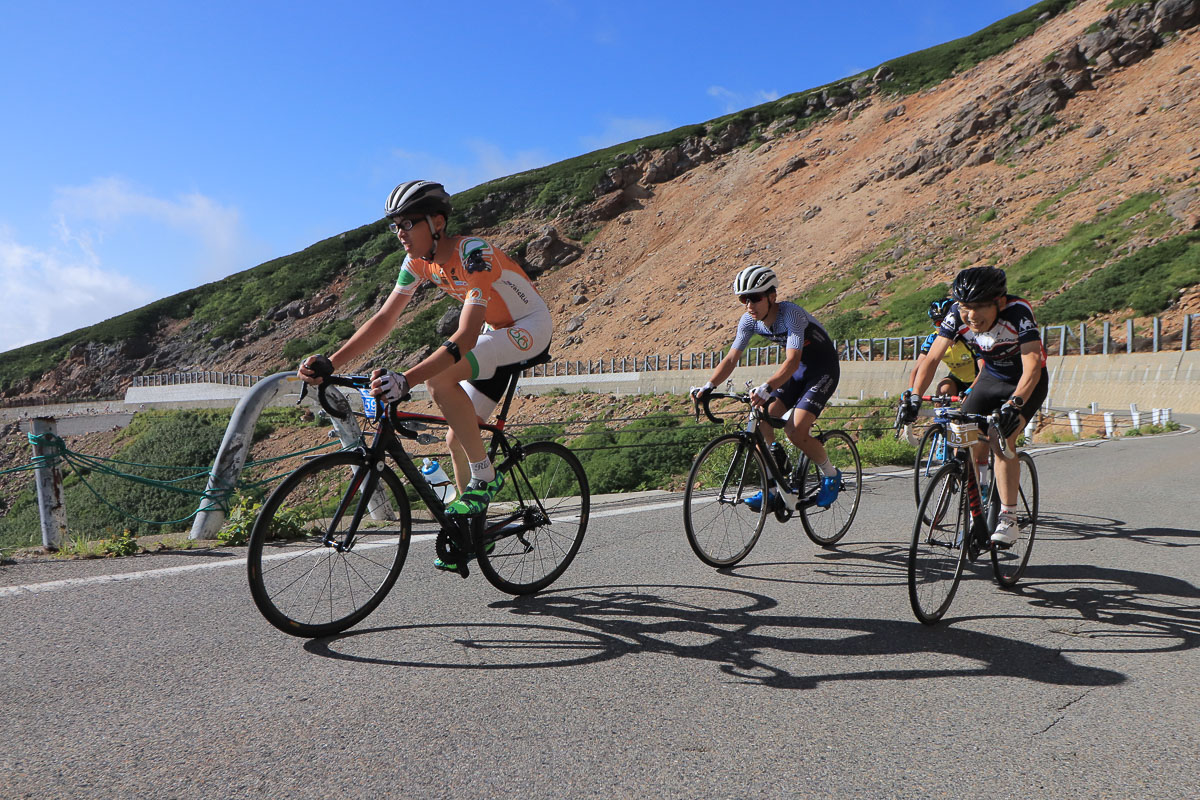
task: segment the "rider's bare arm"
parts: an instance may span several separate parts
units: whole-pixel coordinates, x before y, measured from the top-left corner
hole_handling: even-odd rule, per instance
[[[397,320],[410,301],[412,296],[393,291],[378,311],[352,335],[348,341],[334,353],[328,357],[334,368],[335,372],[364,355],[381,342],[395,326]],[[298,371],[299,376],[307,382],[314,383],[313,376],[303,362]]]
[[[469,304],[464,305],[460,314],[458,328],[448,339],[458,346],[460,357],[465,357],[475,346],[484,321],[486,306]],[[410,369],[404,371],[410,385],[417,385],[451,367],[457,360],[447,348],[440,347],[429,356]]]
[[[1040,379],[1042,370],[1041,355],[1041,345],[1040,341],[1022,343],[1021,350],[1022,374],[1013,395],[1020,397],[1024,401],[1028,399],[1036,387]]]
[[[933,342],[923,360],[919,360],[911,377],[911,387],[917,395],[923,394],[929,385],[943,356],[952,344],[952,340],[939,335]]]

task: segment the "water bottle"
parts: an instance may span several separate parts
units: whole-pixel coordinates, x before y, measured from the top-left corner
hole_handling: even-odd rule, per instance
[[[421,472],[436,494],[445,505],[451,502],[457,497],[457,489],[437,460],[432,460],[427,457],[422,461]]]

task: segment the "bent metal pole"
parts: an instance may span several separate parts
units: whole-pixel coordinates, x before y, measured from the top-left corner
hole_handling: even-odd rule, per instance
[[[238,403],[232,415],[212,467],[204,497],[194,519],[189,539],[214,539],[226,519],[227,501],[240,476],[252,443],[254,427],[261,413],[281,392],[298,396],[301,382],[294,372],[282,372],[260,379]],[[357,446],[362,440],[361,431],[353,415],[349,414],[349,404],[339,390],[328,393],[329,402],[338,410],[345,413],[344,419],[332,419],[334,428],[344,448]],[[313,392],[308,399],[315,403]]]

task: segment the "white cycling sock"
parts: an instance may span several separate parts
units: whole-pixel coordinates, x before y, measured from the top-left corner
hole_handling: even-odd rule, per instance
[[[1017,510],[1017,505],[1007,505],[1002,503],[1000,507],[1000,513],[1003,514],[1015,515]]]
[[[489,458],[485,455],[484,459],[479,462],[470,462],[470,472],[473,479],[477,478],[487,482],[494,480],[496,472],[493,465]]]
[[[984,488],[988,487],[990,479],[989,469],[987,463],[977,465],[978,473],[978,481],[980,486]]]
[[[826,477],[835,477],[838,472],[827,457],[824,462],[818,465],[819,468]]]

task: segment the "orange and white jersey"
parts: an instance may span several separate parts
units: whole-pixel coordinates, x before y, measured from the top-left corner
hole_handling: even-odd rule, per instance
[[[451,238],[454,253],[446,265],[407,256],[402,265],[394,291],[412,296],[422,281],[428,280],[465,305],[480,305],[485,307],[485,320],[493,329],[510,328],[516,322],[535,314],[549,315],[548,309],[529,278],[515,261],[479,237],[461,236]]]

